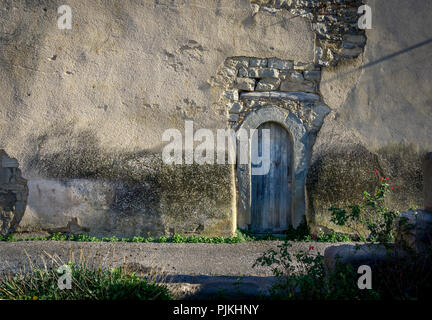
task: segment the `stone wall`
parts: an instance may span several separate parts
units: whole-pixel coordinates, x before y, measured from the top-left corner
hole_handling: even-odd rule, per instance
[[[185,120],[194,120],[195,128],[224,129],[228,127],[239,128],[248,116],[271,105],[295,116],[307,128],[309,221],[322,229],[335,227],[328,221],[328,205],[335,203],[349,203],[364,190],[373,188],[375,169],[391,177],[396,190],[391,201],[392,207],[402,210],[423,204],[421,161],[424,150],[431,147],[430,104],[431,71],[428,45],[415,46],[428,38],[430,4],[422,0],[413,0],[410,6],[400,0],[395,0],[389,12],[387,2],[371,0],[366,2],[373,8],[373,29],[365,31],[356,28],[360,1],[269,0],[255,1],[209,0],[204,4],[191,1],[128,1],[103,4],[79,0],[70,0],[75,24],[72,30],[56,29],[57,3],[50,1],[6,1],[0,4],[0,68],[2,76],[0,82],[0,147],[19,161],[30,188],[28,207],[20,225],[20,231],[40,230],[50,232],[69,229],[100,235],[168,234],[174,232],[220,234],[232,233],[236,226],[236,196],[233,167],[201,167],[196,170],[188,166],[164,167],[160,159],[163,131],[173,128],[183,131]]]
[[[251,0],[256,10],[262,10],[270,12],[274,12],[278,10],[287,10],[296,16],[300,16],[310,20],[314,31],[316,35],[315,44],[315,61],[316,65],[325,67],[337,65],[339,61],[349,59],[357,58],[363,51],[366,44],[366,40],[365,31],[358,28],[358,20],[363,13],[358,13],[359,7],[363,5],[363,1],[359,0],[350,0],[346,1],[334,0],[328,0],[324,1],[318,0]]]
[[[6,236],[16,230],[25,212],[28,193],[27,181],[21,177],[21,171],[18,167],[18,163],[16,159],[10,158],[4,151],[0,149],[0,236]]]
[[[426,211],[432,212],[432,153],[428,153],[425,158],[423,169],[424,171],[424,207]]]
[[[325,116],[329,113],[329,109],[322,100],[319,91],[319,86],[321,71],[321,67],[315,67],[313,63],[295,62],[291,60],[283,60],[276,58],[237,57],[226,58],[224,63],[219,69],[216,76],[212,77],[210,83],[214,86],[221,86],[225,91],[221,94],[220,103],[225,106],[228,113],[228,120],[232,128],[237,129],[248,114],[270,104],[289,111],[294,114],[306,124],[309,132],[315,133],[319,131]]]
[[[424,208],[423,187],[423,157],[432,147],[432,128],[429,124],[432,120],[430,87],[432,83],[432,66],[429,60],[430,44],[430,35],[426,30],[431,29],[431,22],[426,13],[432,11],[432,3],[415,0],[406,7],[406,2],[398,0],[387,2],[370,0],[366,3],[372,8],[373,20],[371,30],[366,30],[367,44],[363,54],[351,61],[341,61],[335,68],[323,68],[320,89],[324,100],[332,111],[327,117],[318,135],[311,160],[310,183],[308,188],[313,208],[319,229],[338,229],[335,225],[329,222],[329,204],[345,205],[359,202],[363,190],[373,191],[378,182],[375,176],[375,170],[379,170],[381,175],[390,177],[391,184],[394,188],[387,198],[387,207],[401,212],[413,208]],[[321,172],[318,176],[314,176],[313,172]]]
[[[174,233],[213,235],[231,235],[236,227],[235,193],[232,166],[164,166],[161,157],[163,146],[162,136],[166,129],[177,129],[183,133],[186,119],[194,122],[194,128],[224,129],[229,126],[225,104],[220,103],[221,92],[225,89],[210,85],[208,81],[228,57],[276,57],[307,62],[313,61],[314,34],[306,20],[292,20],[293,15],[286,10],[271,14],[262,11],[254,14],[249,1],[211,0],[204,3],[197,1],[153,1],[91,2],[80,0],[69,0],[73,16],[73,29],[59,30],[56,23],[59,16],[56,2],[43,0],[36,2],[6,0],[0,3],[0,66],[1,70],[0,91],[0,147],[18,160],[29,185],[28,207],[19,227],[20,232],[54,232],[58,231],[85,232],[100,236],[168,235]]]

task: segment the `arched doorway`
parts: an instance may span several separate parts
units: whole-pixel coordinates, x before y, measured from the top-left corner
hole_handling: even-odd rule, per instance
[[[270,126],[275,128],[279,134],[279,138],[274,134],[276,141],[282,140],[290,142],[290,149],[286,159],[291,159],[289,163],[290,167],[289,174],[291,183],[284,192],[288,193],[286,197],[289,199],[286,223],[288,227],[291,225],[296,227],[302,222],[306,212],[305,189],[305,184],[307,169],[307,151],[308,133],[305,124],[294,114],[289,111],[270,105],[249,113],[238,129],[255,130],[264,126]],[[259,226],[256,219],[252,217],[253,213],[252,204],[253,194],[252,187],[253,183],[259,183],[253,178],[252,169],[252,165],[250,159],[248,164],[238,163],[236,172],[237,178],[237,188],[238,192],[237,203],[237,227],[248,229]],[[251,154],[252,143],[249,139],[249,159]],[[265,217],[265,213],[260,213],[261,220]],[[263,224],[262,230],[268,228]],[[287,134],[291,139],[286,139]],[[275,229],[283,229],[283,226]],[[289,146],[283,146],[285,149]]]
[[[269,171],[265,174],[253,174],[254,170],[251,170],[251,230],[260,233],[268,232],[277,233],[287,230],[291,222],[292,182],[292,139],[286,129],[276,122],[267,122],[260,125],[254,133],[257,143],[251,145],[251,158],[254,155],[262,155],[264,148],[263,144],[268,143],[269,163]],[[263,140],[263,130],[268,130],[269,134],[269,141]],[[258,164],[252,159],[251,167],[255,167],[262,166],[262,163]]]

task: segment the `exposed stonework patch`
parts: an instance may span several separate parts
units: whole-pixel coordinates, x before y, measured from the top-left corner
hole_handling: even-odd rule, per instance
[[[25,212],[28,193],[27,182],[21,175],[21,171],[18,167],[18,163],[16,159],[9,157],[4,150],[0,150],[0,235],[5,236],[12,232],[14,232],[21,220]]]
[[[275,13],[281,10],[287,10],[294,15],[304,17],[310,20],[316,36],[315,62],[317,66],[335,66],[340,61],[344,59],[350,59],[358,57],[363,51],[366,44],[366,40],[365,31],[358,28],[358,20],[360,16],[357,9],[364,4],[362,0],[328,0],[324,1],[318,0],[251,0],[251,5],[257,13],[260,10],[270,13]]]
[[[313,63],[305,63],[271,57],[272,58],[252,57],[229,57],[220,67],[216,75],[209,80],[211,85],[220,87],[225,90],[221,96],[219,103],[225,106],[230,126],[234,129],[255,129],[265,122],[274,122],[278,123],[287,130],[293,139],[294,174],[292,183],[294,187],[292,194],[292,215],[291,220],[294,226],[299,225],[306,213],[305,181],[308,168],[308,161],[316,135],[323,123],[325,117],[331,110],[323,103],[319,90],[319,83],[321,76],[321,67],[316,68]],[[250,201],[250,173],[249,166],[238,164],[237,169],[238,195],[238,225],[243,228],[250,224]]]
[[[220,67],[216,75],[209,80],[210,84],[226,89],[221,96],[219,103],[225,106],[228,116],[228,120],[232,128],[238,128],[246,116],[251,112],[270,104],[289,111],[304,122],[309,132],[317,132],[322,124],[325,116],[331,111],[323,102],[319,92],[319,84],[321,73],[321,67],[315,68],[313,64],[308,64],[275,58],[237,57],[229,57]]]
[[[424,207],[426,211],[432,212],[432,153],[428,153],[425,158],[423,166],[424,178],[424,203],[425,201]]]

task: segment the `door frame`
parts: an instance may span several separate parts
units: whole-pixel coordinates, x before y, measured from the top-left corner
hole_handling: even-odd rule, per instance
[[[308,164],[307,163],[307,150],[308,134],[307,129],[303,122],[294,114],[287,110],[270,105],[264,107],[249,113],[237,130],[243,129],[248,131],[252,129],[256,129],[262,124],[268,122],[274,122],[282,126],[288,133],[291,138],[291,144],[292,148],[291,157],[292,172],[291,176],[292,180],[291,201],[291,223],[295,228],[301,223],[306,213],[305,184]],[[251,138],[249,135],[248,148],[249,159],[248,164],[237,164],[238,201],[237,202],[237,225],[241,228],[247,228],[251,223]],[[237,144],[239,150],[239,141],[238,139]]]

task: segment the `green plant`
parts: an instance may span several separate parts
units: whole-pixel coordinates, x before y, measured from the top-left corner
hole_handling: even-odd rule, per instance
[[[15,300],[123,300],[127,299],[140,300],[170,300],[171,296],[166,286],[139,277],[134,273],[125,273],[121,268],[117,268],[110,270],[100,268],[92,269],[88,268],[84,265],[74,265],[69,262],[72,278],[72,289],[68,289],[60,290],[58,286],[58,280],[61,275],[55,270],[50,270],[34,269],[30,274],[20,274],[6,277],[0,281],[0,299]]]
[[[333,242],[350,241],[356,240],[347,236],[333,232],[329,234],[322,234],[317,236],[309,234],[309,229],[305,220],[296,228],[290,226],[283,236],[275,236],[271,233],[263,234],[257,234],[247,230],[237,230],[237,235],[230,237],[207,237],[195,235],[187,236],[176,234],[170,237],[162,236],[158,238],[138,236],[130,238],[104,237],[100,238],[86,234],[80,234],[76,235],[64,233],[55,233],[46,237],[16,238],[12,235],[5,237],[0,236],[0,241],[14,242],[19,241],[66,241],[89,242],[131,242],[144,243],[155,242],[164,243],[168,242],[175,243],[239,243],[249,241],[278,241],[282,240],[299,241]]]
[[[277,247],[277,250],[271,249],[267,251],[260,257],[254,263],[253,267],[262,266],[270,267],[274,276],[278,277],[278,281],[274,284],[270,290],[270,298],[275,299],[300,300],[371,300],[379,298],[379,293],[373,290],[358,290],[357,281],[358,276],[350,265],[337,264],[333,272],[326,273],[323,257],[320,253],[314,253],[314,247],[310,246],[308,251],[299,251],[293,254],[290,252],[291,244],[286,241]]]
[[[352,226],[360,225],[366,227],[369,233],[367,239],[372,242],[388,243],[393,241],[395,237],[395,219],[398,217],[399,213],[388,209],[385,204],[385,199],[388,194],[394,188],[390,186],[388,176],[386,178],[379,176],[378,169],[376,172],[379,178],[379,183],[373,195],[365,191],[363,192],[362,203],[350,205],[347,209],[340,208],[332,205],[329,209],[332,216],[331,221],[337,225],[350,227],[353,232],[360,238],[366,238],[365,233]]]
[[[171,237],[162,236],[158,238],[137,236],[130,238],[119,238],[115,236],[98,238],[99,237],[90,236],[86,234],[73,235],[64,233],[56,233],[47,237],[15,238],[12,234],[6,237],[0,236],[0,241],[14,242],[21,241],[66,241],[89,242],[140,242],[144,243],[155,242],[163,243],[167,242],[178,243],[237,243],[247,241],[251,241],[252,239],[240,233],[239,235],[230,237],[213,237],[191,236],[184,236],[176,234]]]

